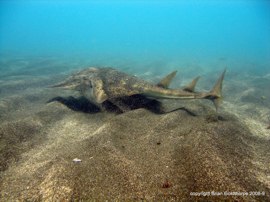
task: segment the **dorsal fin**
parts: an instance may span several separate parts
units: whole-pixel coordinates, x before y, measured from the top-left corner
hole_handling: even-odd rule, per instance
[[[194,92],[194,90],[198,80],[199,80],[200,77],[199,76],[197,77],[190,82],[187,86],[183,88],[184,91],[193,92]]]
[[[178,71],[174,71],[172,72],[163,78],[157,85],[157,86],[165,88],[168,88],[172,80],[175,76],[177,72]]]

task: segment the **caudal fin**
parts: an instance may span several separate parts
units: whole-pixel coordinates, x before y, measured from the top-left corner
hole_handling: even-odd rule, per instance
[[[219,107],[222,102],[222,85],[226,71],[226,68],[221,75],[212,89],[209,93],[208,99],[212,100],[215,106],[216,110],[217,111]]]

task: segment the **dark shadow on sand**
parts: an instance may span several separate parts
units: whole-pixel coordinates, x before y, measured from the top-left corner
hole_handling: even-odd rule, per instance
[[[56,101],[61,103],[68,107],[69,109],[86,113],[92,113],[90,114],[97,113],[103,111],[119,114],[125,113],[125,112],[141,108],[147,109],[153,113],[158,114],[165,114],[173,112],[180,110],[182,110],[186,111],[189,115],[193,116],[197,116],[197,115],[186,108],[184,107],[177,108],[169,111],[166,111],[162,105],[160,101],[153,99],[148,98],[142,95],[135,95],[131,96],[128,96],[114,99],[113,101],[106,101],[104,102],[99,106],[91,102],[86,98],[82,96],[77,98],[76,98],[72,96],[66,97],[62,97],[58,96],[51,99],[46,103],[48,103]]]
[[[59,97],[55,97],[48,101],[46,102],[48,103],[56,101],[61,103],[68,107],[69,108],[75,111],[78,111],[86,113],[97,113],[101,111],[101,109],[92,103],[84,97],[75,98],[72,96],[66,97],[68,98],[57,96]]]
[[[142,108],[146,109],[156,114],[163,114],[164,112],[164,110],[161,102],[157,101],[158,100],[148,98],[142,95],[138,95],[140,94],[136,95],[135,95],[118,98],[119,99],[115,100],[118,104],[118,106],[128,109],[127,111],[133,110],[137,109]]]

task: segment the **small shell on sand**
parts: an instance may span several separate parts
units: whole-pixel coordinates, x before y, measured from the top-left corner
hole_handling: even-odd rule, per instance
[[[82,160],[77,158],[75,158],[72,160],[74,163],[78,163],[82,162]]]

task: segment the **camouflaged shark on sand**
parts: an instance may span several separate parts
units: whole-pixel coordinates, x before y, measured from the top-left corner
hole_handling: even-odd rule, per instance
[[[134,76],[129,75],[112,68],[102,68],[90,67],[74,74],[64,81],[51,87],[57,87],[65,89],[78,91],[90,101],[95,103],[100,104],[106,101],[111,101],[118,98],[136,95],[141,95],[152,98],[163,99],[206,99],[211,100],[214,104],[217,111],[222,101],[222,84],[226,70],[223,71],[223,72],[213,87],[209,92],[196,92],[195,87],[197,82],[200,77],[196,77],[189,85],[179,89],[170,89],[169,86],[177,71],[172,72],[166,76],[157,84],[153,84]]]

